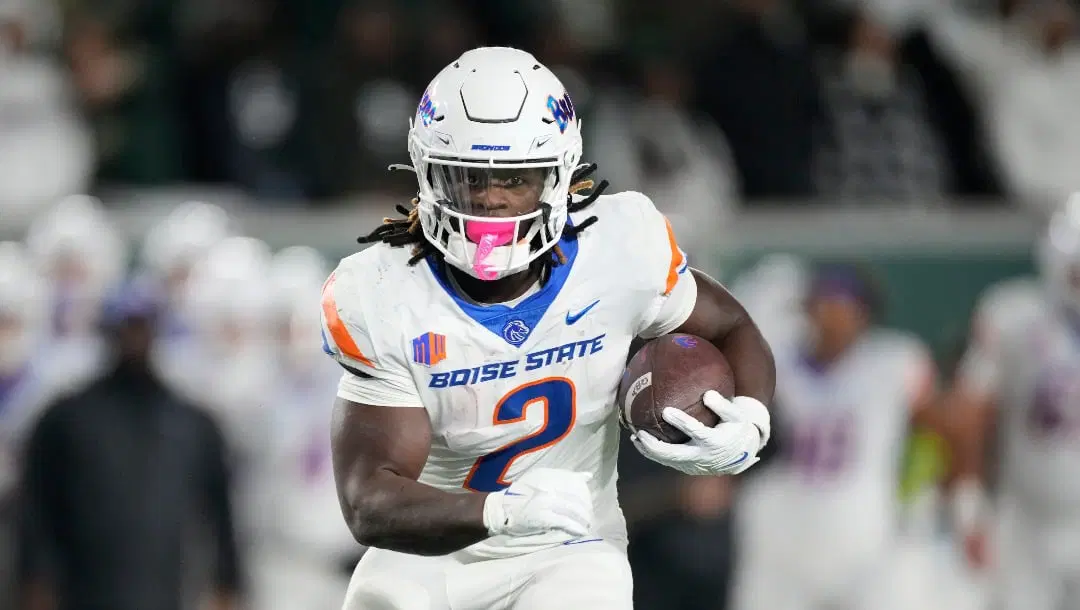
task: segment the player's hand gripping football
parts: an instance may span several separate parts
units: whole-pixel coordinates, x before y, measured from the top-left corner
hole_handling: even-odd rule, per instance
[[[680,444],[667,443],[659,440],[647,432],[638,431],[631,439],[641,453],[654,461],[689,475],[726,475],[742,473],[758,461],[757,455],[769,440],[771,429],[769,412],[761,402],[751,397],[736,397],[730,400],[715,391],[707,391],[703,397],[703,404],[719,416],[721,422],[713,427],[708,427],[692,416],[678,409],[668,408],[661,413],[664,420],[690,437],[688,442]]]
[[[587,483],[590,478],[590,474],[550,468],[537,468],[525,472],[506,489],[487,495],[484,506],[484,524],[492,535],[506,535],[519,537],[558,532],[565,533],[567,539],[583,537],[589,533],[594,519],[593,499]]]

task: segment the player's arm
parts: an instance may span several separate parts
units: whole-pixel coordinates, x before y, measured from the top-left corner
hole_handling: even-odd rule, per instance
[[[759,460],[758,454],[767,443],[771,433],[770,417],[766,404],[772,401],[775,384],[775,363],[772,352],[762,334],[745,309],[731,293],[709,276],[688,266],[685,255],[679,247],[670,225],[644,196],[641,201],[650,258],[642,263],[643,270],[652,275],[657,297],[638,335],[650,338],[673,332],[693,334],[709,340],[725,355],[733,371],[736,396],[730,400],[713,391],[704,394],[703,403],[720,417],[720,423],[712,429],[678,409],[667,409],[662,415],[667,422],[690,436],[691,442],[680,445],[665,444],[645,433],[636,434],[635,444],[647,457],[688,474],[702,475],[735,474],[743,472]]]
[[[735,391],[737,395],[751,397],[766,405],[772,402],[775,385],[776,370],[772,352],[764,337],[747,312],[734,296],[717,281],[697,269],[690,269],[692,279],[696,282],[697,296],[694,307],[687,319],[674,332],[697,335],[710,341],[721,350],[731,365],[735,380]]]
[[[986,493],[989,470],[987,459],[998,414],[996,398],[1003,338],[977,318],[972,343],[964,356],[952,386],[942,399],[949,413],[948,425],[952,455],[951,470],[948,483],[953,525],[961,537],[968,560],[976,567],[983,567],[987,562],[986,533],[990,516],[990,502]]]
[[[428,414],[422,407],[389,408],[384,406],[364,405],[339,397],[335,403],[332,433],[333,466],[342,509],[351,532],[361,544],[420,555],[441,555],[456,551],[487,538],[490,534],[484,522],[484,505],[487,494],[472,493],[450,494],[417,481],[428,456],[431,440],[431,429]]]

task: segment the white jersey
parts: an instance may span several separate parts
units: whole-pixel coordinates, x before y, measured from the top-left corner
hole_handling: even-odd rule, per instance
[[[797,348],[779,351],[777,358],[776,419],[784,456],[773,475],[787,497],[784,505],[798,512],[797,528],[827,536],[840,535],[862,526],[874,529],[863,533],[867,539],[883,540],[892,534],[898,521],[898,476],[913,406],[937,382],[929,350],[916,338],[893,330],[873,329],[826,371],[814,367]]]
[[[1024,512],[1041,520],[1076,522],[1080,498],[1080,326],[1065,313],[1055,308],[1035,283],[1014,281],[994,288],[980,302],[974,321],[974,340],[962,364],[959,381],[967,390],[995,400],[1000,416],[1003,446],[1000,463],[1002,492]]]
[[[657,336],[673,331],[687,319],[696,301],[696,285],[667,222],[645,195],[629,192],[599,197],[593,205],[570,218],[576,224],[593,215],[600,220],[574,240],[562,239],[558,245],[568,262],[555,267],[548,281],[534,293],[511,305],[479,305],[460,297],[433,259],[408,267],[409,249],[377,245],[343,260],[323,288],[324,346],[339,362],[360,374],[345,373],[339,387],[339,396],[358,403],[391,407],[422,407],[427,410],[433,431],[432,447],[419,481],[448,492],[501,490],[530,467],[552,467],[590,473],[597,518],[595,535],[625,544],[625,525],[616,497],[616,465],[619,434],[615,396],[632,338]],[[469,548],[468,553],[490,557],[518,554],[511,539],[499,535]]]
[[[741,493],[738,531],[746,553],[738,572],[734,607],[740,610],[810,607],[897,607],[899,522],[898,479],[912,408],[936,381],[930,354],[919,340],[898,332],[874,329],[869,331],[826,371],[812,365],[791,341],[776,351],[777,373],[773,430],[782,455]],[[792,553],[792,549],[813,549],[812,553]]]
[[[43,410],[53,401],[62,397],[64,388],[58,376],[50,370],[52,362],[43,358],[35,358],[20,373],[0,380],[0,497],[6,497],[14,487],[18,472],[17,457],[21,452],[21,447]]]

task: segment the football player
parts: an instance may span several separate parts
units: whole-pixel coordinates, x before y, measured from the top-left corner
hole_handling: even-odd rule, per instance
[[[745,541],[735,589],[737,610],[809,610],[825,608],[865,609],[918,607],[913,596],[928,583],[914,582],[913,558],[900,534],[899,478],[908,431],[912,425],[944,431],[946,422],[938,407],[935,366],[926,346],[915,337],[877,325],[882,298],[874,281],[859,268],[847,265],[822,266],[809,284],[805,306],[809,332],[793,340],[777,340],[776,435],[780,439],[778,461],[748,485],[741,497],[739,532]],[[920,586],[902,586],[904,579]]]
[[[480,48],[465,53],[436,76],[420,100],[407,141],[420,192],[414,205],[361,240],[375,245],[342,261],[323,287],[323,337],[326,350],[347,370],[340,382],[333,429],[333,459],[342,510],[356,539],[371,547],[354,572],[345,608],[632,608],[632,582],[626,555],[626,527],[616,497],[618,425],[615,395],[632,339],[679,331],[714,341],[732,363],[738,396],[730,401],[711,391],[703,399],[723,420],[711,428],[672,408],[663,417],[693,437],[687,444],[671,445],[639,432],[634,443],[646,456],[690,475],[738,474],[751,466],[769,437],[774,365],[769,347],[741,305],[716,281],[690,268],[667,222],[646,195],[632,192],[602,196],[605,185],[585,180],[596,166],[583,165],[579,118],[563,84],[529,53],[507,48]]]
[[[69,389],[74,389],[102,371],[108,357],[108,350],[99,330],[100,311],[106,295],[116,287],[123,278],[126,261],[126,244],[99,201],[87,196],[73,196],[64,199],[32,223],[26,235],[27,250],[38,273],[47,280],[51,308],[51,331],[47,347],[53,368],[64,371]]]
[[[265,530],[258,534],[259,549],[253,556],[253,607],[263,610],[304,610],[339,606],[348,585],[348,573],[344,567],[358,558],[362,548],[353,541],[340,515],[330,456],[330,418],[340,367],[323,355],[318,337],[320,323],[319,290],[329,271],[326,259],[308,247],[289,247],[275,254],[271,270],[271,282],[277,292],[275,321],[280,331],[279,356],[267,401],[271,428],[266,456],[258,465]]]
[[[972,331],[973,340],[961,366],[953,393],[955,409],[963,416],[964,441],[957,456],[958,479],[953,496],[954,516],[971,564],[980,568],[993,566],[1005,610],[1045,610],[1080,606],[1080,471],[1080,196],[1074,196],[1054,215],[1038,247],[1041,288],[1021,278],[991,288],[977,308]],[[992,508],[986,494],[988,475],[997,482],[997,501]],[[999,457],[994,468],[984,462],[990,447]],[[990,529],[996,529],[995,539],[990,540]],[[995,440],[993,430],[1001,431]]]

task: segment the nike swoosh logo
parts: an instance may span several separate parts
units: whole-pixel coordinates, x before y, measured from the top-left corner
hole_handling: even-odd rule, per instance
[[[526,494],[522,494],[509,491],[505,491],[503,495],[512,496],[523,496]]]
[[[566,325],[573,325],[599,303],[599,300],[597,300],[592,303],[586,307],[575,314],[570,313],[572,312],[567,312],[566,317]]]
[[[730,463],[723,466],[722,469],[726,469],[731,468],[740,464],[748,459],[749,453],[744,451],[740,457]]]
[[[573,545],[601,541],[604,539],[602,538],[591,538],[589,539],[583,539],[567,541],[562,544],[564,545]]]

